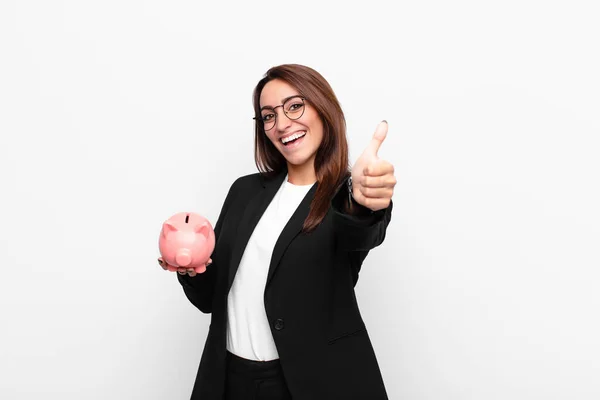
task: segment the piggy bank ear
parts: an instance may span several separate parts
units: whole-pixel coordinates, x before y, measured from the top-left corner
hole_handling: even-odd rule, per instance
[[[167,236],[169,233],[177,231],[177,229],[175,226],[168,222],[164,222],[163,225],[162,232],[164,237],[168,237]]]
[[[205,224],[197,224],[194,229],[195,233],[200,234],[206,238],[208,238],[209,230],[208,231],[208,226]]]

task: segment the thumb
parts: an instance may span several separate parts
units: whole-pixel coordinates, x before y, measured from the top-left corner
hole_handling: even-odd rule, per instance
[[[376,157],[379,149],[382,143],[386,137],[388,129],[387,121],[383,120],[377,127],[375,132],[365,152]]]

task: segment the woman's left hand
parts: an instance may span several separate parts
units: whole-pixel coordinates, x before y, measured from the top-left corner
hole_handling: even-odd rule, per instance
[[[394,175],[394,167],[390,162],[380,159],[377,154],[378,151],[387,134],[388,126],[387,121],[382,121],[377,128],[370,143],[358,159],[352,168],[353,197],[357,203],[374,211],[384,209],[389,206],[397,180]]]

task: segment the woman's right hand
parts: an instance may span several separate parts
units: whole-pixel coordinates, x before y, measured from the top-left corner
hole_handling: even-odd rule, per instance
[[[183,275],[187,274],[191,277],[197,275],[196,271],[192,268],[180,267],[174,266],[169,264],[160,257],[159,256],[158,261],[159,265],[165,270],[172,271],[176,271],[180,274]],[[206,266],[210,265],[212,263],[212,259],[209,258],[208,262],[207,262]]]

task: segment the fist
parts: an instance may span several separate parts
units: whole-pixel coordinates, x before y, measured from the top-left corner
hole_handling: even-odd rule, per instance
[[[379,158],[377,153],[381,145],[387,136],[388,126],[387,121],[382,121],[378,126],[369,144],[358,159],[352,168],[353,196],[356,202],[374,211],[384,209],[389,206],[397,181],[394,175],[394,166],[389,162]]]

